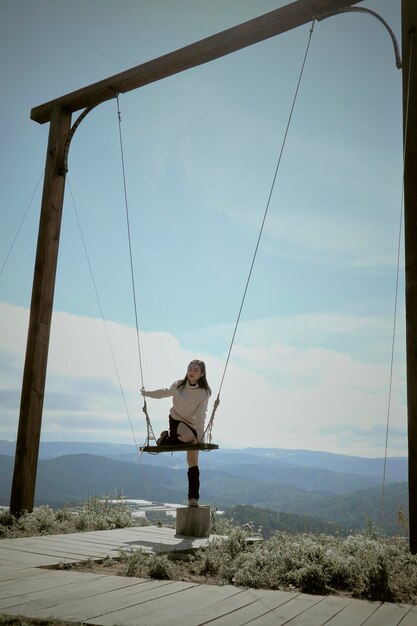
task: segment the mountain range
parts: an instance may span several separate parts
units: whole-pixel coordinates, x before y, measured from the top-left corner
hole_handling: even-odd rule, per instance
[[[407,459],[393,456],[387,460],[385,485],[382,491],[384,460],[303,450],[250,448],[236,450],[226,449],[200,454],[201,482],[201,499],[220,508],[247,505],[276,511],[314,517],[340,526],[345,529],[363,529],[370,518],[380,524],[389,535],[400,531],[396,519],[398,509],[408,513]],[[186,503],[186,461],[184,452],[138,456],[133,446],[119,444],[72,442],[46,442],[41,445],[38,466],[35,505],[48,504],[55,508],[77,504],[93,496],[121,494],[129,498],[163,502]],[[15,446],[13,442],[0,441],[0,505],[9,505]],[[380,514],[383,495],[383,523]]]

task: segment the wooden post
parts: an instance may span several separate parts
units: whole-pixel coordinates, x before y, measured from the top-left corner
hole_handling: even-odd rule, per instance
[[[65,174],[62,170],[64,151],[71,123],[71,114],[61,109],[55,109],[51,116],[42,202],[34,274],[29,325],[22,388],[18,431],[10,507],[12,513],[18,515],[24,511],[31,512],[33,508],[41,427],[42,414],[50,332],[60,231],[65,182]]]
[[[210,537],[210,506],[199,506],[197,507],[190,507],[178,508],[176,511],[176,534],[180,536],[191,537]]]
[[[413,554],[417,554],[417,193],[416,174],[417,152],[417,3],[413,0],[402,0],[402,30],[404,133],[404,211],[406,302],[406,333],[407,379],[408,429],[408,455],[409,471],[408,475],[409,489],[409,524],[410,550]]]

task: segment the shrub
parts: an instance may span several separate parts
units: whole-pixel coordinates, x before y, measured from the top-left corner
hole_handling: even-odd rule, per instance
[[[9,510],[4,509],[0,511],[0,538],[6,537],[10,535],[10,530],[17,522],[16,518],[11,514]]]
[[[158,555],[151,559],[148,566],[148,571],[149,577],[154,579],[161,580],[169,580],[173,572],[173,568],[166,555]]]
[[[214,557],[215,556],[207,552],[203,551],[200,557],[199,562],[199,567],[194,570],[198,573],[208,578],[216,578],[219,574],[219,559]]]
[[[121,558],[124,563],[123,575],[130,576],[137,576],[144,575],[147,569],[147,564],[149,559],[149,555],[140,550],[136,550],[129,553],[125,552],[121,553]]]
[[[167,555],[160,555],[150,554],[140,550],[136,550],[129,552],[122,552],[119,559],[123,562],[122,574],[126,576],[132,576],[165,580],[175,577],[176,569],[174,565],[170,563]]]
[[[26,513],[17,520],[17,524],[25,534],[34,535],[44,535],[53,533],[59,526],[56,520],[54,512],[49,506],[41,506],[33,510],[32,514]]]
[[[326,576],[322,565],[318,563],[310,563],[305,566],[297,570],[295,570],[292,577],[288,577],[289,582],[291,581],[295,587],[306,593],[315,594],[320,594],[325,593],[328,589]]]
[[[389,579],[387,563],[385,557],[379,554],[375,563],[373,563],[369,570],[368,575],[367,595],[369,599],[373,600],[390,601],[392,598],[392,593],[389,584]]]
[[[76,508],[67,508],[56,511],[45,505],[36,508],[30,513],[25,513],[19,517],[15,517],[7,510],[0,511],[0,538],[13,538],[17,537],[56,534],[62,534],[74,532],[81,532],[91,530],[103,530],[135,526],[150,525],[146,518],[133,518],[124,500],[114,506],[108,499],[89,498],[87,502]]]
[[[243,541],[242,531],[235,530],[227,540],[213,542],[200,554],[194,569],[207,577],[216,578],[218,582],[235,584],[244,587],[278,589],[298,589],[307,593],[349,593],[355,597],[386,601],[417,602],[417,557],[410,554],[408,548],[401,539],[378,539],[363,535],[356,535],[344,538],[327,535],[293,535],[283,532],[276,533],[270,540],[250,545]]]

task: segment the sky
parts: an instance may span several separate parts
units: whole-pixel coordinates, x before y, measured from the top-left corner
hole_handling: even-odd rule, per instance
[[[388,456],[407,455],[403,233],[401,229],[402,193],[402,75],[396,67],[392,41],[382,24],[372,16],[352,12],[316,22],[265,223],[228,365],[224,368],[288,121],[312,24],[308,24],[235,53],[120,96],[119,100],[142,369],[139,363],[116,99],[102,104],[87,116],[72,139],[63,213],[41,437],[43,441],[100,441],[143,444],[146,432],[139,390],[166,387],[182,377],[191,358],[204,359],[213,392],[208,417],[225,373],[213,430],[214,441],[226,448],[259,447],[298,448],[372,457],[384,455],[388,425]],[[1,100],[0,252],[0,439],[16,439],[48,128],[30,120],[31,108],[287,4],[280,0],[0,0],[0,59],[4,94]],[[370,0],[359,5],[379,12],[401,42],[400,0]],[[155,433],[166,428],[170,400],[147,400]]]

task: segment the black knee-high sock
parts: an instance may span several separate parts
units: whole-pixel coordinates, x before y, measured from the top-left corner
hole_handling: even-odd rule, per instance
[[[199,498],[200,477],[199,466],[193,466],[188,469],[188,499],[194,499],[198,500]]]

